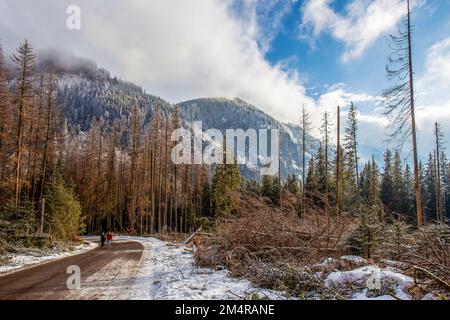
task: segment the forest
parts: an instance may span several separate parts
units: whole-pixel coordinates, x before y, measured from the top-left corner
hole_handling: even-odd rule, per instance
[[[4,54],[0,51],[0,251],[7,251],[17,245],[32,246],[48,245],[54,241],[72,241],[82,234],[94,234],[104,230],[133,235],[153,235],[159,237],[181,234],[186,237],[197,230],[198,243],[203,243],[195,255],[198,263],[205,266],[227,265],[235,274],[252,274],[261,285],[275,288],[279,283],[261,283],[266,277],[256,262],[305,261],[317,260],[347,252],[369,259],[388,259],[407,262],[442,286],[448,285],[449,270],[450,164],[445,148],[445,138],[438,122],[422,134],[433,135],[435,145],[426,162],[419,161],[417,150],[413,84],[410,48],[409,20],[406,31],[390,38],[394,52],[388,68],[388,78],[397,82],[385,92],[386,113],[393,116],[393,135],[400,141],[399,148],[385,150],[383,163],[377,163],[373,157],[364,164],[358,146],[358,110],[355,104],[348,106],[347,118],[341,127],[341,112],[339,107],[334,115],[327,112],[323,114],[318,141],[312,141],[312,129],[307,106],[300,108],[298,124],[302,127],[301,148],[302,174],[266,176],[245,180],[238,165],[174,165],[170,157],[174,142],[170,139],[172,131],[186,125],[181,106],[171,107],[157,101],[152,112],[143,110],[139,99],[128,96],[121,97],[129,107],[127,111],[113,118],[101,114],[89,117],[78,114],[78,125],[69,122],[63,111],[58,94],[67,89],[61,86],[61,75],[50,71],[38,72],[35,52],[30,44],[25,40],[11,57],[15,70],[13,75],[8,74]],[[404,157],[401,147],[412,137],[412,163]],[[289,269],[281,282],[297,293],[301,289],[289,287]]]

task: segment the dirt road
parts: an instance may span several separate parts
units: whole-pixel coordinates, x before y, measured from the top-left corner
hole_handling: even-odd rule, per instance
[[[143,250],[143,245],[137,242],[128,241],[124,242],[115,242],[111,248],[98,248],[88,252],[40,265],[0,277],[0,300],[31,300],[42,299],[46,300],[69,299],[124,299],[127,290],[130,286],[133,278],[138,269]],[[68,267],[74,265],[81,269],[81,290],[68,290],[67,281],[71,274],[66,273]]]

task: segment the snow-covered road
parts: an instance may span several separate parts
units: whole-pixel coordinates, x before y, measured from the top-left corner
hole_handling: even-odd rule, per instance
[[[214,270],[203,268],[199,268],[195,265],[192,251],[184,246],[178,246],[152,238],[123,237],[123,239],[138,241],[144,245],[144,253],[141,260],[139,270],[136,275],[130,291],[124,294],[123,298],[130,299],[188,299],[192,300],[199,299],[234,299],[247,298],[256,293],[260,298],[285,299],[280,293],[268,290],[263,290],[253,287],[249,281],[230,277],[227,270]]]
[[[0,276],[0,299],[67,299],[114,300],[137,299],[141,300],[168,299],[237,299],[248,298],[256,294],[259,298],[284,299],[281,295],[272,291],[255,289],[249,281],[230,277],[228,271],[199,268],[195,265],[192,250],[185,246],[177,245],[151,238],[119,236],[114,239],[112,249],[104,248],[91,249],[96,247],[97,237],[83,238],[90,243],[80,247],[70,253],[58,254],[54,253],[41,257],[18,256],[10,260],[10,264],[2,267],[3,271],[14,271],[6,275]],[[68,266],[79,266],[81,273],[81,289],[68,290],[66,282],[69,276],[66,271]],[[30,264],[37,264],[27,268],[22,268]],[[14,269],[23,269],[15,273]]]

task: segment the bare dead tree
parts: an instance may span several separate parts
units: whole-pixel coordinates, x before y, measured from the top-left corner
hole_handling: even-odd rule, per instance
[[[392,51],[389,61],[388,66],[386,67],[388,79],[396,83],[391,87],[384,91],[385,103],[385,114],[393,118],[392,126],[393,130],[391,137],[396,139],[400,142],[400,146],[403,146],[405,142],[412,138],[412,146],[413,152],[417,217],[417,223],[420,228],[422,225],[422,214],[420,184],[419,167],[417,151],[417,142],[415,112],[414,97],[414,78],[412,56],[412,29],[411,20],[410,1],[407,0],[407,14],[398,35],[390,35],[388,43]]]
[[[337,142],[336,163],[336,211],[336,215],[339,216],[340,212],[340,161],[341,163],[340,154],[341,145],[340,138],[340,108],[338,105],[337,110]]]
[[[305,189],[306,183],[306,154],[308,151],[310,143],[309,134],[310,129],[311,131],[311,124],[310,117],[306,109],[306,107],[303,103],[301,120],[302,128],[302,215],[304,215],[306,210],[305,203],[306,205],[306,187]]]

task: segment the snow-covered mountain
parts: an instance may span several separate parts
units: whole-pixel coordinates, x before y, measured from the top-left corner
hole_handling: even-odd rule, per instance
[[[106,121],[110,123],[118,119],[129,121],[132,108],[136,105],[140,108],[144,119],[143,125],[148,124],[159,106],[164,117],[174,110],[175,106],[160,97],[146,93],[143,89],[135,84],[111,77],[108,71],[98,68],[96,64],[89,60],[72,57],[62,57],[52,52],[47,53],[39,57],[38,69],[43,72],[52,72],[57,74],[59,82],[58,91],[58,101],[62,107],[64,116],[73,129],[87,131],[92,120],[101,117]],[[206,99],[199,99],[178,103],[185,122],[202,121],[204,130],[211,128],[220,129],[224,134],[226,129],[280,129],[281,137],[281,172],[284,177],[290,174],[301,175],[302,162],[300,140],[302,133],[302,128],[291,124],[281,123],[257,108],[238,98],[231,100],[223,98],[210,98]],[[254,178],[258,176],[255,171],[250,168],[242,167],[243,175],[249,178]],[[313,142],[311,152],[314,153],[317,148],[317,141],[310,137]]]
[[[301,145],[302,127],[280,122],[273,118],[254,106],[238,98],[231,100],[223,98],[203,98],[179,103],[184,119],[189,122],[198,121],[202,121],[204,130],[212,128],[218,129],[225,133],[225,129],[243,129],[244,131],[250,129],[280,129],[280,140],[281,172],[284,177],[290,174],[301,175],[302,160],[301,149]],[[318,145],[316,140],[309,136],[309,140],[312,141],[311,153],[315,152]],[[252,172],[247,172],[249,168],[241,168],[246,176],[252,175]]]

